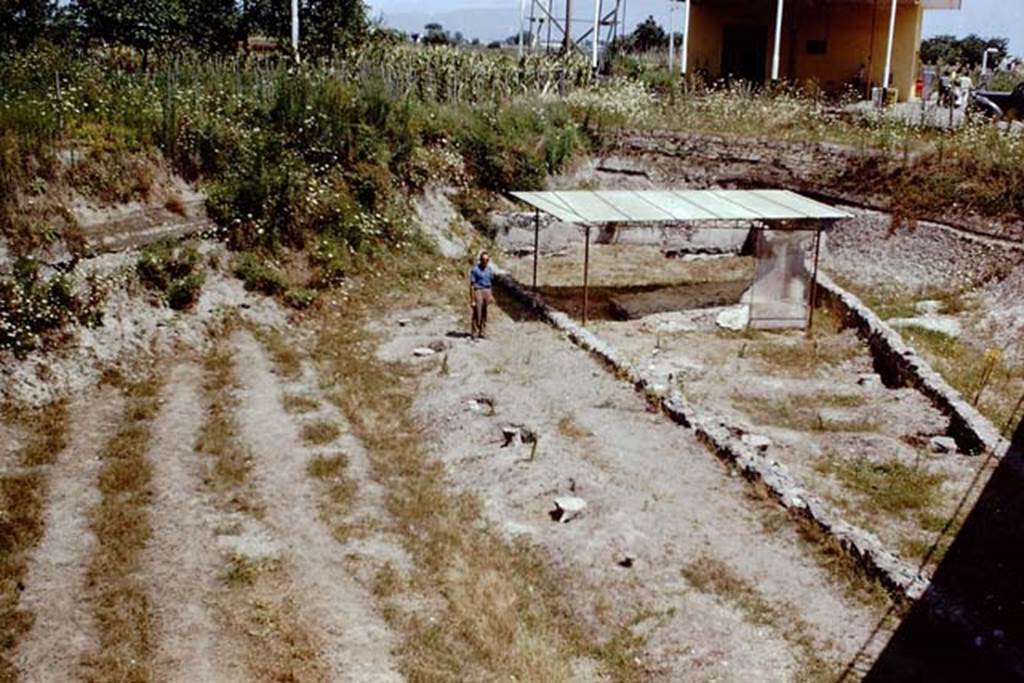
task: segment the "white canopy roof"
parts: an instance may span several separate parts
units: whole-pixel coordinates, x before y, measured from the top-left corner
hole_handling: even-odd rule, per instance
[[[779,220],[834,220],[852,218],[848,213],[787,190],[666,190],[662,191],[573,191],[511,192],[513,196],[540,210],[566,222],[591,224],[673,222]]]

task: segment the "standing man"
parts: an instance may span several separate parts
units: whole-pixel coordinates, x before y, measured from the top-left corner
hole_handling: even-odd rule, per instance
[[[492,282],[494,275],[493,269],[490,264],[489,254],[485,251],[481,251],[477,264],[471,269],[469,278],[470,292],[470,305],[472,312],[472,339],[486,338],[487,310],[489,304],[493,302],[492,287]]]

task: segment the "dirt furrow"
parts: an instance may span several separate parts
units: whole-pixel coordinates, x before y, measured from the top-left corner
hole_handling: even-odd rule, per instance
[[[162,395],[161,407],[153,428],[153,446],[149,454],[154,470],[154,496],[151,503],[153,534],[146,551],[144,576],[151,589],[156,651],[154,670],[160,681],[221,681],[244,680],[237,654],[231,650],[230,641],[219,632],[211,608],[218,585],[217,577],[219,556],[215,538],[216,518],[208,500],[202,493],[202,468],[194,449],[196,431],[203,422],[203,405],[200,390],[200,374],[197,365],[189,363],[176,366],[170,373]]]
[[[331,680],[372,681],[402,680],[392,651],[396,638],[373,607],[373,597],[346,572],[343,550],[319,519],[317,494],[306,468],[316,452],[303,444],[298,427],[282,409],[282,388],[263,349],[251,334],[243,333],[234,337],[236,365],[246,370],[240,373],[241,390],[238,417],[245,441],[253,456],[252,478],[259,498],[266,507],[267,523],[272,527],[285,550],[285,559],[294,570],[291,574],[299,607],[316,626]]]
[[[84,594],[87,567],[95,542],[89,519],[90,512],[100,499],[96,481],[101,464],[99,457],[121,413],[123,400],[117,391],[101,389],[96,393],[83,396],[70,406],[69,446],[57,458],[49,473],[49,483],[44,514],[44,535],[30,558],[21,606],[34,614],[33,626],[18,650],[15,663],[25,680],[71,680],[75,678],[82,656],[98,646],[91,610]]]

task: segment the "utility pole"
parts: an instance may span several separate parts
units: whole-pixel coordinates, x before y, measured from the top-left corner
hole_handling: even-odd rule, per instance
[[[291,38],[293,54],[297,64],[300,60],[299,49],[299,9],[298,0],[291,0]]]

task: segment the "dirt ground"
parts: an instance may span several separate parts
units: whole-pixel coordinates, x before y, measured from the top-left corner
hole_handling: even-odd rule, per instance
[[[849,520],[877,534],[886,545],[911,561],[920,561],[940,542],[940,552],[932,554],[930,566],[940,559],[948,538],[937,535],[954,513],[970,485],[983,459],[957,454],[933,454],[927,449],[930,438],[945,435],[949,423],[916,389],[887,389],[873,370],[870,352],[852,330],[837,331],[825,310],[820,312],[814,341],[806,341],[799,332],[737,334],[715,325],[721,306],[693,310],[670,310],[629,321],[597,319],[590,329],[618,350],[656,386],[678,388],[688,399],[751,434],[765,437],[764,452],[790,469],[814,493],[839,506]],[[635,280],[656,269],[664,257],[655,249],[633,248],[630,260]],[[925,497],[897,491],[899,478],[911,476],[930,491]],[[556,290],[571,273],[546,270],[541,292]],[[725,262],[714,260],[691,266],[690,276],[698,283],[706,279],[705,269]],[[508,264],[513,273],[524,271],[530,259],[516,259]],[[592,248],[597,260],[608,260],[601,245]],[[677,272],[674,288],[687,279],[687,272]],[[623,264],[617,278],[627,278]]]
[[[510,536],[540,547],[567,580],[565,588],[588,628],[613,632],[625,625],[645,642],[645,676],[652,680],[724,680],[829,678],[851,666],[858,671],[884,643],[885,635],[870,638],[884,611],[884,603],[863,602],[842,591],[791,526],[779,520],[773,507],[757,499],[695,440],[664,417],[648,412],[642,399],[542,322],[513,319],[499,309],[491,324],[491,340],[474,343],[453,334],[465,328],[462,311],[428,306],[392,312],[375,327],[386,338],[378,353],[386,360],[411,361],[414,349],[437,341],[446,345],[444,352],[417,360],[423,382],[414,407],[455,484],[480,496],[487,519]],[[579,496],[587,502],[582,514],[568,523],[552,521],[557,496]],[[725,565],[734,584],[726,591],[709,590],[702,575]],[[536,435],[536,442],[504,446],[503,429],[512,425]],[[757,615],[776,612],[786,618],[768,625]]]

